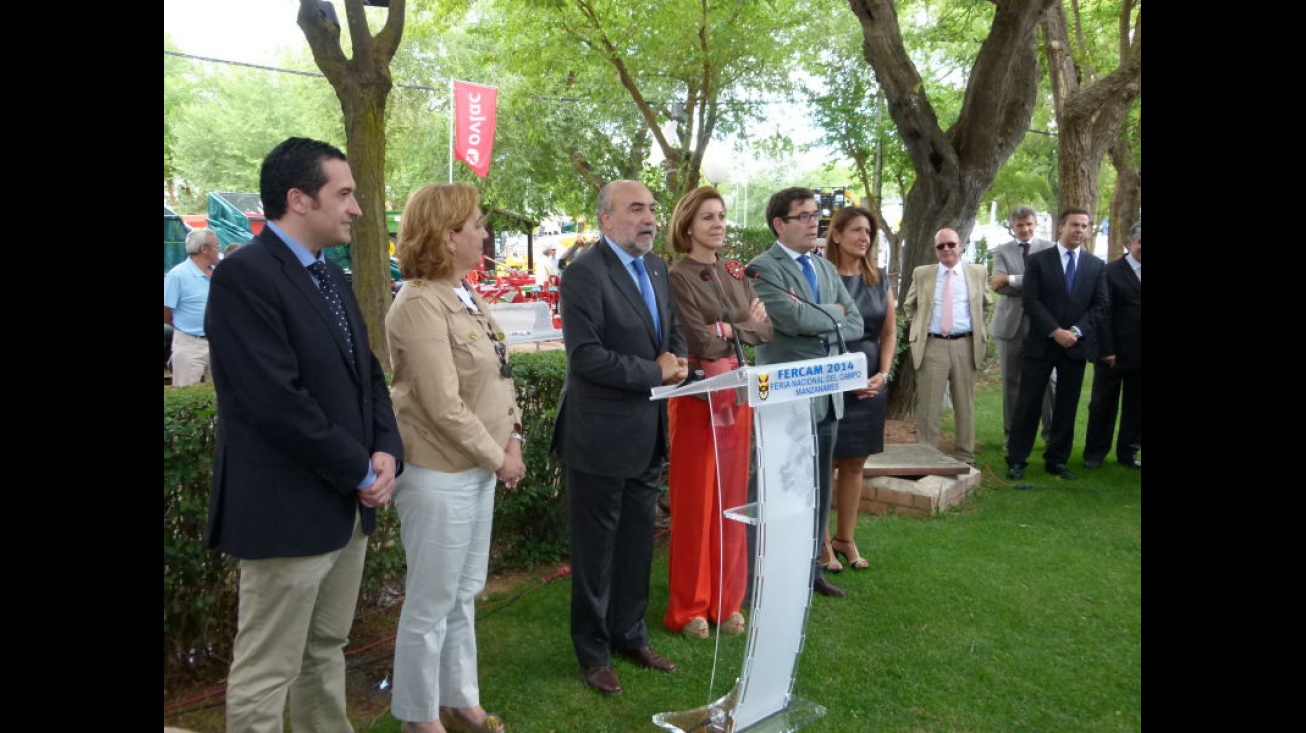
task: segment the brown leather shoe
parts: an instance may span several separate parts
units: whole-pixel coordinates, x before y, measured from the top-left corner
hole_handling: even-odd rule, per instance
[[[812,590],[817,593],[830,597],[841,598],[846,595],[845,591],[831,584],[824,577],[817,577],[812,584]]]
[[[632,662],[638,666],[668,672],[675,672],[679,667],[673,662],[646,646],[639,649],[621,650],[616,653]]]
[[[618,678],[611,666],[605,665],[583,668],[581,670],[584,681],[587,686],[603,694],[608,695],[620,693],[622,688]]]

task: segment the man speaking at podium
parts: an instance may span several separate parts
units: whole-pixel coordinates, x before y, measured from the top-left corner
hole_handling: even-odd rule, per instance
[[[779,240],[775,246],[753,259],[746,270],[754,277],[753,288],[765,306],[773,326],[772,340],[755,348],[758,365],[822,358],[840,351],[841,334],[862,334],[863,318],[831,262],[815,255],[821,213],[813,189],[794,187],[776,192],[767,202],[766,213],[768,224]],[[843,416],[843,394],[838,392],[811,399],[817,436],[818,520],[815,537],[824,537],[831,505],[832,459],[838,419]],[[812,591],[829,597],[844,597],[844,591],[825,580],[813,546]]]
[[[554,434],[554,447],[562,459],[567,490],[572,572],[571,635],[585,685],[605,695],[623,690],[610,660],[618,655],[641,667],[673,673],[678,666],[651,649],[645,620],[654,544],[656,503],[667,444],[667,402],[649,400],[652,387],[678,384],[687,377],[686,343],[677,317],[665,263],[651,251],[657,228],[653,194],[636,181],[615,181],[603,186],[596,199],[602,238],[564,271],[560,288],[563,330],[568,366]]]

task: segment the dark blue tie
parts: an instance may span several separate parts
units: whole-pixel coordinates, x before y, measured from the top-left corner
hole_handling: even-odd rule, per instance
[[[326,264],[320,260],[309,265],[307,269],[312,272],[318,281],[320,291],[325,300],[337,326],[342,333],[347,344],[349,353],[353,356],[353,343],[341,295],[331,278]]]
[[[808,254],[804,254],[797,258],[801,266],[805,277],[809,284],[812,295],[812,301],[820,303],[820,298],[817,277]]]
[[[653,289],[642,259],[638,258],[631,261],[631,266],[636,274],[642,296],[650,312],[658,339],[661,339],[659,316]]]
[[[1065,280],[1068,291],[1073,289],[1076,272],[1076,256],[1074,250],[1067,253],[1068,260],[1065,270]]]

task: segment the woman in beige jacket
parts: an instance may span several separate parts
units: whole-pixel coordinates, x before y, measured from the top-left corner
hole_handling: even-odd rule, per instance
[[[481,258],[485,230],[476,189],[464,183],[424,186],[411,196],[403,214],[397,254],[405,282],[385,318],[393,370],[392,397],[404,445],[405,471],[394,492],[407,564],[406,594],[396,639],[392,712],[407,733],[440,733],[456,731],[503,731],[503,724],[480,705],[474,620],[476,595],[483,589],[487,573],[496,479],[512,490],[525,474],[519,409],[503,336],[484,301],[463,279]]]

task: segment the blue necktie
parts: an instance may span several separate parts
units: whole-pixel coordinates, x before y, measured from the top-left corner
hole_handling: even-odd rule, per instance
[[[1074,250],[1067,253],[1068,260],[1065,270],[1065,280],[1068,291],[1073,289],[1076,272],[1076,258]]]
[[[320,260],[309,265],[307,269],[317,278],[320,290],[337,325],[342,333],[347,344],[349,353],[353,355],[353,343],[341,295],[329,276],[329,272],[325,263]]]
[[[658,339],[661,339],[659,316],[652,286],[643,262],[642,258],[637,258],[631,261],[631,266],[636,274],[642,296],[651,315]]]
[[[805,277],[809,284],[812,294],[812,301],[820,303],[820,298],[817,277],[808,254],[804,254],[797,258],[801,266]]]

